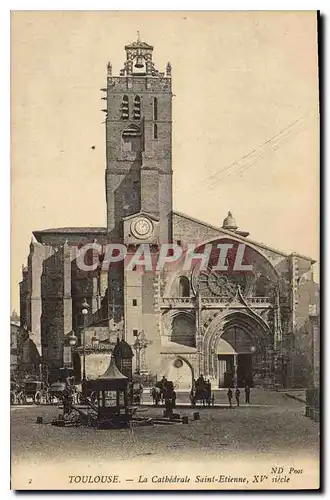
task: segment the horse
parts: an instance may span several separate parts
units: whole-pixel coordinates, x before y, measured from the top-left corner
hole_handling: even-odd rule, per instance
[[[153,403],[155,406],[159,406],[158,405],[161,400],[163,400],[163,394],[160,388],[155,386],[151,388],[150,392],[151,398],[152,396]]]

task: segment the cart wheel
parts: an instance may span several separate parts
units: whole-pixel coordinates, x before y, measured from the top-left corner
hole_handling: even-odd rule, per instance
[[[75,424],[73,423],[78,423],[80,419],[80,416],[78,411],[74,409],[72,409],[69,414],[66,414],[65,417],[65,421],[68,422]]]

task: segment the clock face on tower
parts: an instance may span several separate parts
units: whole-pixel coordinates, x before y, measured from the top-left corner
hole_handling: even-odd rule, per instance
[[[137,238],[141,239],[145,239],[149,237],[152,233],[153,226],[150,220],[146,218],[142,217],[132,222],[131,229],[133,235]]]

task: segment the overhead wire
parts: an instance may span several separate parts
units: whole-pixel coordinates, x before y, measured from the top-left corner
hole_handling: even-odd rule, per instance
[[[293,121],[287,126],[265,141],[259,146],[248,153],[242,156],[222,169],[215,172],[200,182],[197,189],[192,193],[198,192],[205,187],[208,190],[214,189],[221,181],[224,175],[231,175],[236,172],[241,174],[265,157],[265,156],[278,149],[281,145],[286,143],[303,130],[306,127],[299,128],[296,130],[297,125],[301,122],[306,119],[306,116],[311,113],[308,112]],[[242,165],[247,159],[252,160],[252,163]]]

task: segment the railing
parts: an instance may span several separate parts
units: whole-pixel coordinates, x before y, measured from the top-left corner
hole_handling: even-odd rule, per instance
[[[196,303],[195,297],[178,297],[170,298],[166,297],[161,299],[160,304],[160,308],[194,308]],[[220,305],[228,305],[232,302],[232,298],[224,297],[201,297],[201,303],[202,307],[217,307]],[[272,303],[270,297],[248,297],[243,299],[249,307],[272,307]],[[237,307],[237,303],[235,302],[235,307]],[[241,307],[245,307],[243,303]]]
[[[248,297],[244,299],[248,304],[252,306],[257,305],[271,305],[271,299],[268,297]]]
[[[194,307],[195,303],[195,298],[193,297],[177,297],[175,298],[162,298],[160,303],[161,307],[181,307],[179,306],[188,307]]]
[[[84,347],[82,346],[78,346],[77,349],[78,352],[81,353],[85,352],[85,354],[98,353],[102,352],[106,353],[111,352],[116,344],[115,345],[115,342],[111,343],[103,344],[101,343],[97,345],[89,344]]]

